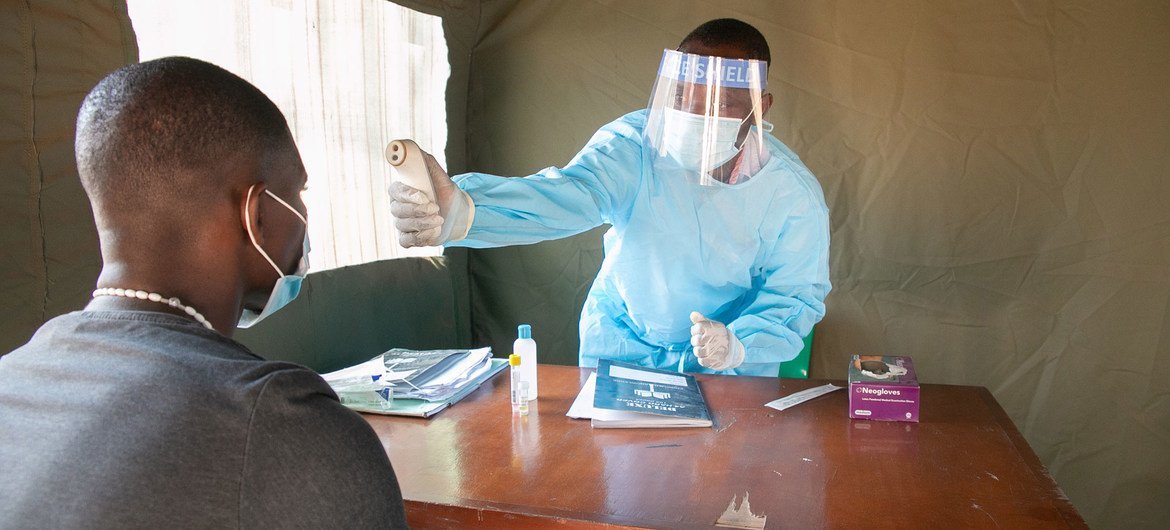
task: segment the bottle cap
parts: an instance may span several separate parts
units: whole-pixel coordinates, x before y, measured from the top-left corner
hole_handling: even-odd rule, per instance
[[[522,324],[518,326],[518,335],[520,339],[531,339],[531,326],[528,324]]]
[[[511,354],[508,358],[509,366],[516,366],[520,365],[521,361],[521,357],[517,354]]]

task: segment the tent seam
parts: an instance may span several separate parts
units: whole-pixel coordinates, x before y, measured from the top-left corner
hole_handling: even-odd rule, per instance
[[[42,192],[44,183],[43,167],[36,140],[36,92],[37,60],[35,40],[35,26],[33,22],[33,9],[30,0],[26,0],[27,25],[26,56],[29,60],[27,64],[28,86],[28,109],[25,115],[27,120],[28,142],[30,150],[30,207],[35,208],[36,218],[35,225],[40,245],[39,252],[34,258],[40,261],[39,275],[41,294],[40,321],[45,322],[49,298],[48,287],[48,268],[46,256],[46,244],[43,210]]]

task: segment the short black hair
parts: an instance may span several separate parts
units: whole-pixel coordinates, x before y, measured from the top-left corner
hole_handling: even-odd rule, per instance
[[[122,67],[101,80],[84,99],[78,115],[75,147],[80,179],[96,208],[99,203],[112,208],[141,207],[145,201],[163,201],[180,198],[192,201],[231,184],[215,168],[243,153],[263,158],[273,151],[294,145],[285,118],[276,105],[254,85],[217,65],[187,57],[168,57]]]
[[[748,59],[763,60],[770,66],[770,50],[765,38],[754,26],[737,19],[723,18],[709,21],[699,26],[692,31],[680,42],[678,49],[682,49],[690,43],[697,43],[709,46],[726,45],[735,46],[746,53]]]

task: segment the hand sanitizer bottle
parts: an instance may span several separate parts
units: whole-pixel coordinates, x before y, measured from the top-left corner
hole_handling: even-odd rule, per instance
[[[538,396],[537,355],[537,347],[535,342],[531,337],[531,326],[527,324],[522,324],[518,326],[518,338],[514,343],[513,348],[513,353],[520,356],[521,360],[520,368],[523,380],[528,381],[528,400],[536,400]]]

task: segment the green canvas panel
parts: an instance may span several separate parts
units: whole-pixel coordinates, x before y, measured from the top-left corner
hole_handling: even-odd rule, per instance
[[[428,349],[468,347],[469,330],[460,328],[461,320],[457,316],[460,303],[447,258],[410,257],[386,260],[312,273],[306,276],[299,296],[286,307],[250,328],[237,330],[234,338],[264,358],[298,363],[320,372],[328,372],[363,362],[391,348]]]
[[[769,79],[776,101],[767,119],[821,180],[831,212],[833,291],[816,341],[811,376],[842,378],[850,354],[869,353],[912,355],[923,382],[988,386],[1091,526],[1170,528],[1170,454],[1165,450],[1170,424],[1170,225],[1170,99],[1164,96],[1170,81],[1170,4],[1157,0],[1074,0],[1052,3],[899,0],[892,2],[777,2],[769,0],[677,0],[664,10],[661,2],[419,1],[402,1],[443,16],[454,66],[448,104],[452,132],[447,153],[453,169],[520,175],[567,161],[600,125],[645,103],[659,54],[703,20],[729,15],[761,28],[774,50]],[[123,63],[133,44],[120,2],[35,1],[0,6],[0,231],[0,330],[1,352],[21,343],[50,312],[81,304],[97,270],[60,265],[96,262],[95,245],[82,232],[59,238],[45,233],[93,222],[55,171],[72,160],[66,149],[44,147],[74,121],[59,101],[38,107],[38,99],[73,91],[76,103],[99,77]],[[470,272],[466,289],[476,340],[510,346],[517,323],[531,318],[543,359],[569,362],[575,355],[575,336],[563,330],[578,317],[577,300],[600,260],[598,232],[532,248],[449,253],[448,267]],[[521,303],[497,302],[496,284],[531,285],[525,278],[557,278],[521,297],[547,308],[535,316]]]
[[[0,348],[0,356],[25,342],[43,321],[86,304],[100,268],[97,236],[91,211],[77,175],[73,150],[74,125],[79,104],[94,84],[112,70],[137,60],[137,48],[123,1],[36,0],[0,3],[0,214]]]
[[[496,354],[510,354],[519,324],[531,324],[533,338],[538,346],[538,360],[543,364],[578,365],[578,318],[587,293],[600,266],[602,250],[599,236],[594,231],[581,236],[538,244],[513,248],[470,251],[470,267],[472,331],[475,342],[492,346]]]

